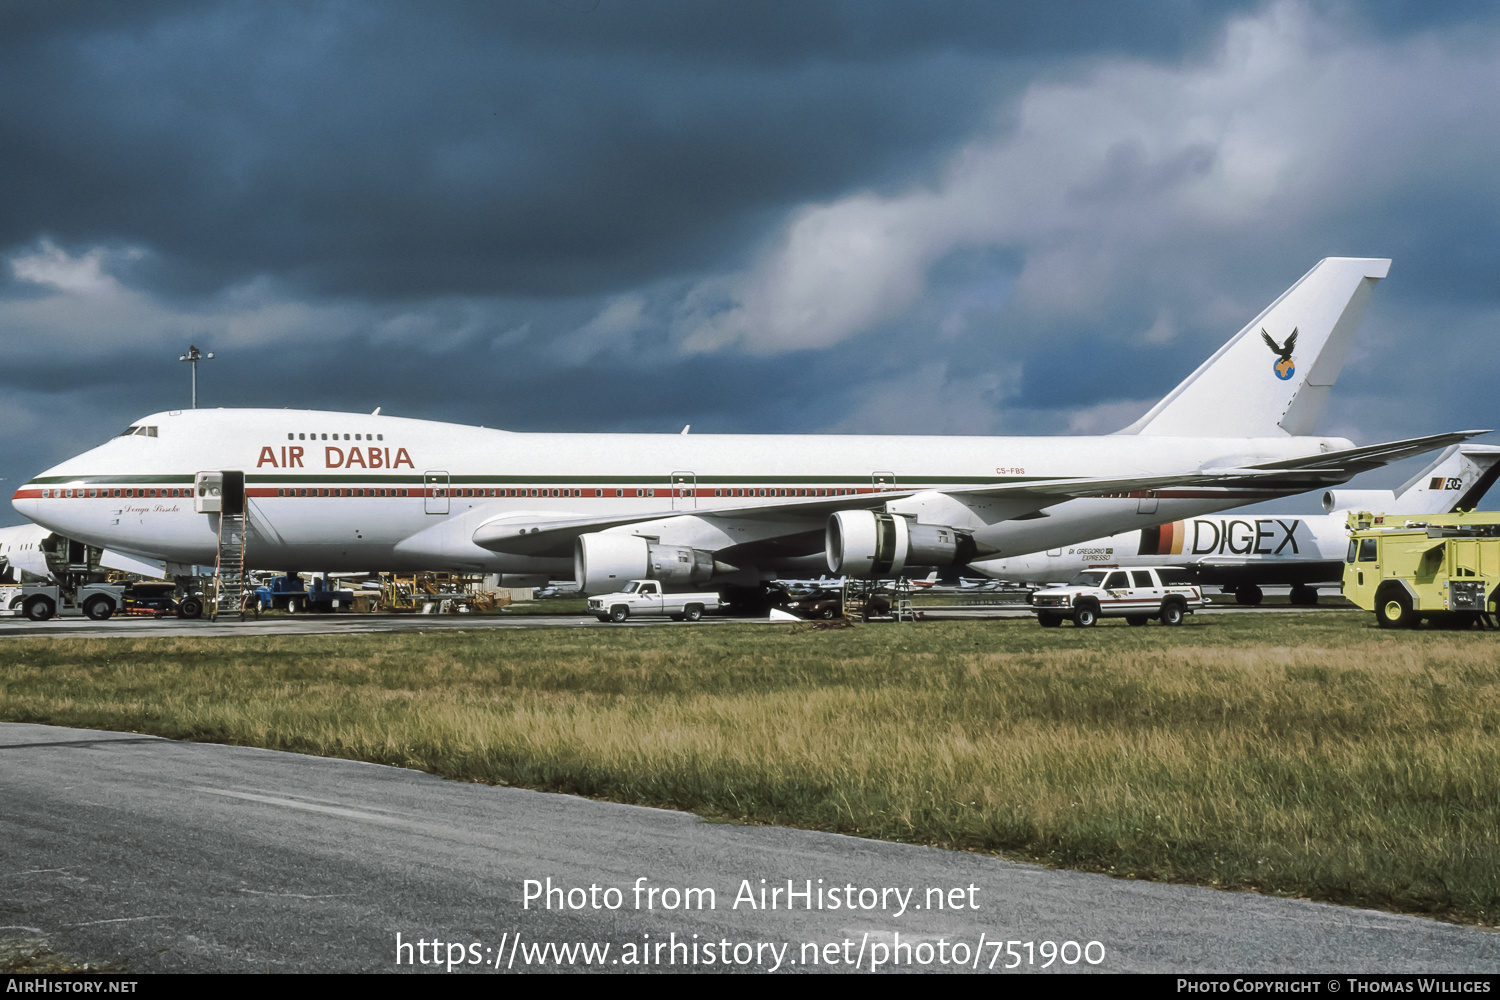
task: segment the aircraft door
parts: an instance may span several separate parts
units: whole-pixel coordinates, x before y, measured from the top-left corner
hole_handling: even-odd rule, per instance
[[[243,471],[237,470],[226,470],[221,473],[222,479],[222,513],[230,515],[243,515],[245,511],[245,475]]]
[[[877,471],[872,473],[872,488],[877,491],[894,489],[896,484],[896,478],[893,472],[885,471]]]
[[[224,477],[223,472],[200,472],[195,475],[194,494],[194,510],[198,513],[220,513],[223,508],[222,500]]]
[[[696,473],[689,471],[678,471],[671,474],[670,481],[672,510],[693,509],[697,507],[696,496]]]
[[[448,514],[450,510],[450,484],[449,473],[445,471],[429,470],[424,475],[424,509],[426,514]]]

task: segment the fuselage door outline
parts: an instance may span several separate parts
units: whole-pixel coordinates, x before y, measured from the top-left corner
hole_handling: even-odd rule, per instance
[[[447,515],[450,511],[450,478],[448,472],[440,470],[428,470],[424,475],[424,511],[428,514]]]

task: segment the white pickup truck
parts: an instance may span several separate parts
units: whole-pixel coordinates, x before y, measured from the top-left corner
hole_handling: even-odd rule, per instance
[[[1032,593],[1030,603],[1042,627],[1057,627],[1067,618],[1080,627],[1093,627],[1101,617],[1124,617],[1130,625],[1139,626],[1154,618],[1169,626],[1181,625],[1185,615],[1204,607],[1209,602],[1189,573],[1180,567],[1149,567],[1136,569],[1092,569],[1079,572],[1066,587],[1042,589]]]
[[[719,607],[718,593],[664,594],[658,581],[650,580],[632,580],[621,592],[588,598],[588,610],[601,621],[622,622],[633,616],[668,616],[676,620],[698,621],[706,611],[716,611]]]

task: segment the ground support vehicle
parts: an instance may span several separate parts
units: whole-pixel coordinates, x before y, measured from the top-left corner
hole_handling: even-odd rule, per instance
[[[672,594],[664,593],[659,582],[654,580],[633,580],[620,592],[588,598],[588,611],[601,621],[623,622],[631,617],[668,616],[676,620],[698,621],[706,612],[718,610],[720,605],[718,593],[688,593]]]
[[[188,615],[183,612],[197,609],[197,613],[201,614],[201,599],[190,594],[179,601],[177,597],[177,584],[169,582],[137,582],[126,585],[122,594],[123,602],[117,610],[117,614],[145,617],[163,617],[180,613],[184,617],[196,617],[198,614]],[[199,603],[189,605],[184,609],[183,604],[190,601]]]
[[[200,618],[204,605],[201,595],[190,592],[178,599],[178,585],[174,583],[88,583],[75,586],[37,583],[23,585],[20,608],[22,615],[34,621],[44,621],[57,616],[65,609],[76,609],[90,619],[102,621],[118,614],[158,617],[174,614],[179,618]]]
[[[305,587],[303,580],[294,573],[273,578],[269,584],[255,589],[252,593],[260,608],[280,610],[294,613],[301,611],[331,612],[352,607],[355,596],[353,590],[328,588],[323,578],[314,578],[310,588]]]
[[[1041,589],[1032,593],[1030,603],[1042,627],[1057,627],[1066,619],[1081,627],[1092,627],[1103,617],[1123,617],[1131,626],[1141,626],[1154,618],[1169,626],[1181,625],[1185,616],[1208,605],[1209,600],[1186,570],[1170,567],[1148,567],[1128,570],[1093,569],[1080,572],[1065,587]]]
[[[1500,587],[1500,515],[1494,512],[1409,516],[1356,512],[1349,515],[1350,538],[1343,577],[1343,594],[1359,607],[1375,613],[1378,625],[1384,628],[1414,627],[1424,619],[1444,627],[1467,628],[1483,623],[1494,624]]]
[[[54,584],[24,584],[22,599],[22,614],[32,621],[44,621],[57,616],[66,608],[76,608],[89,618],[96,620],[107,620],[123,603],[123,584],[90,584],[69,588]]]
[[[363,610],[379,609],[395,613],[432,613],[437,614],[487,612],[510,605],[512,599],[509,595],[485,589],[485,577],[481,574],[467,574],[428,571],[380,575],[378,596],[371,594]],[[354,610],[362,610],[360,598],[366,595],[357,595]]]

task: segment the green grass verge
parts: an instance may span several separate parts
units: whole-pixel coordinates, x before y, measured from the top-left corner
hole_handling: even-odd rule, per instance
[[[1324,612],[1197,617],[1181,628],[1040,629],[1030,620],[872,625],[842,630],[735,624],[692,629],[542,630],[316,637],[11,640],[0,643],[0,718],[242,744],[395,764],[459,779],[511,784],[695,811],[711,818],[782,824],[976,850],[1122,876],[1240,888],[1493,924],[1500,918],[1500,642],[1492,633],[1378,632],[1367,614]]]

